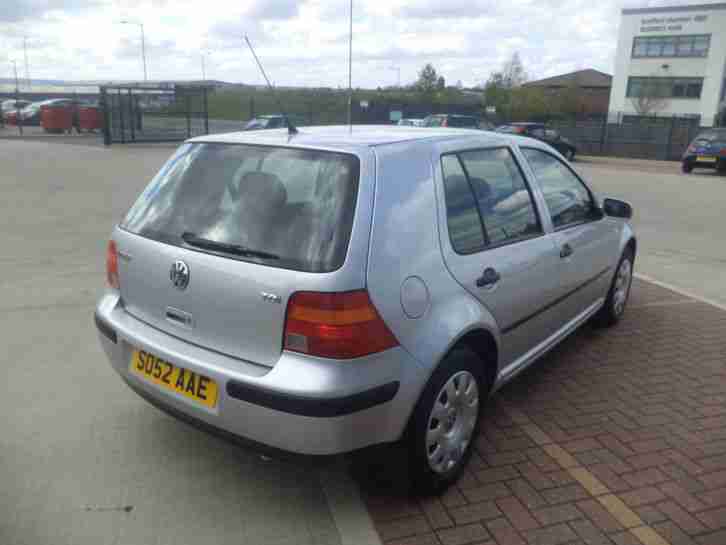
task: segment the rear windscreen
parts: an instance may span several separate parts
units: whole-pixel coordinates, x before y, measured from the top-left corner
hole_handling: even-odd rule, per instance
[[[726,131],[713,131],[699,134],[694,141],[694,144],[699,145],[707,145],[711,143],[722,142],[726,142]]]
[[[200,250],[272,266],[310,272],[328,272],[339,268],[344,262],[351,233],[359,180],[359,161],[352,155],[322,151],[230,144],[196,143],[183,145],[159,172],[134,204],[121,224],[122,228],[136,234],[163,242],[199,250],[198,239],[218,244],[206,245]],[[248,254],[235,250],[231,246],[249,250]]]

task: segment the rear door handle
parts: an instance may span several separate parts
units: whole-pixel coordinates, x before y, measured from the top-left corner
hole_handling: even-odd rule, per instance
[[[560,256],[562,259],[566,258],[572,255],[573,254],[573,250],[570,244],[566,243],[561,247]]]
[[[490,287],[495,285],[499,281],[501,277],[499,273],[492,267],[488,267],[483,272],[482,276],[476,279],[476,283],[477,287]]]

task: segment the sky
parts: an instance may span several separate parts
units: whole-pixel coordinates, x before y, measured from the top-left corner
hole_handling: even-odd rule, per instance
[[[247,33],[275,85],[347,87],[349,0],[3,0],[0,9],[0,78],[13,76],[12,58],[16,60],[21,77],[25,74],[23,42],[26,38],[29,73],[32,79],[99,80],[143,80],[140,26],[120,23],[124,20],[144,24],[149,80],[201,79],[203,56],[206,78],[259,85],[263,80],[241,38]],[[424,64],[430,61],[449,84],[478,85],[517,51],[531,80],[586,68],[612,73],[620,10],[624,7],[642,7],[690,3],[679,0],[353,0],[353,86],[371,88],[395,85],[412,83]],[[691,3],[716,3],[712,0],[700,0]]]

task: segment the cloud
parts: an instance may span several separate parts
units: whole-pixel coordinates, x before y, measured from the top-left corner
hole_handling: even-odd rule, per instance
[[[16,22],[29,19],[39,18],[50,12],[61,11],[67,14],[80,13],[88,9],[95,8],[103,4],[102,0],[3,0],[0,10],[0,22]]]
[[[290,19],[296,17],[299,13],[300,2],[296,0],[257,0],[245,14],[249,17],[270,20],[281,20]]]
[[[424,19],[451,18],[476,18],[484,16],[490,17],[499,11],[496,0],[449,0],[445,1],[435,0],[424,0],[402,6],[399,11],[399,16]]]

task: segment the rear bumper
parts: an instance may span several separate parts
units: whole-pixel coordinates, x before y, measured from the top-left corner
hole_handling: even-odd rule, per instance
[[[707,168],[721,170],[726,170],[726,157],[716,157],[716,161],[708,162],[698,161],[696,155],[689,155],[682,158],[682,163],[687,165],[692,168]]]
[[[191,344],[154,328],[129,315],[120,304],[118,295],[108,294],[98,304],[95,316],[100,341],[113,367],[134,390],[163,409],[240,437],[278,449],[308,455],[339,454],[379,443],[395,441],[400,437],[427,378],[423,368],[409,353],[399,347],[365,358],[342,362],[284,352],[273,368],[264,367],[223,355]],[[148,382],[128,370],[133,349],[143,349],[177,365],[213,379],[219,386],[219,399],[213,409],[202,406],[189,399]]]

